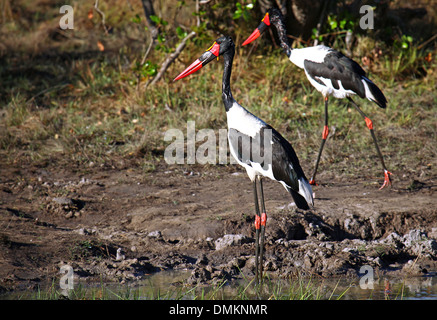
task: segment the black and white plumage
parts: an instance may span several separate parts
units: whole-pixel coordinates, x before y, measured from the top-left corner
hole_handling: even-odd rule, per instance
[[[325,97],[331,96],[341,99],[356,95],[374,102],[382,108],[385,108],[387,102],[385,97],[379,88],[370,80],[366,76],[365,72],[356,62],[345,56],[341,53],[323,45],[317,46],[298,49],[293,49],[290,51],[289,60],[299,67],[304,69],[306,75],[311,84]]]
[[[231,153],[238,163],[245,168],[250,179],[253,183],[254,189],[256,216],[255,222],[257,238],[256,261],[260,253],[260,268],[262,276],[262,252],[266,217],[261,177],[267,177],[273,180],[280,182],[293,198],[297,207],[301,209],[306,210],[313,206],[313,196],[312,189],[301,167],[297,156],[291,144],[269,125],[251,113],[239,104],[232,96],[230,85],[232,66],[235,50],[235,46],[231,37],[225,36],[216,40],[211,48],[179,75],[174,80],[178,80],[196,71],[219,56],[223,56],[224,64],[222,88],[222,98],[226,112],[228,129],[228,139]],[[259,179],[262,211],[260,215],[256,183]],[[258,247],[259,225],[261,229],[261,243]],[[258,279],[258,263],[256,263],[257,277]]]
[[[356,95],[374,102],[382,108],[386,107],[387,101],[383,93],[371,80],[366,77],[365,71],[361,68],[359,64],[337,51],[329,47],[321,45],[311,47],[291,49],[286,33],[284,19],[280,10],[276,8],[270,8],[266,14],[261,23],[243,44],[244,46],[257,38],[271,25],[275,26],[277,31],[281,46],[291,62],[300,68],[304,70],[307,77],[311,84],[324,96],[325,104],[325,124],[320,148],[314,172],[310,182],[311,184],[315,184],[315,177],[323,148],[329,131],[328,126],[328,97],[331,96],[342,99],[347,98],[364,118],[369,129],[377,151],[380,160],[384,170],[385,179],[381,189],[391,183],[390,177],[391,173],[387,170],[374,133],[372,121],[363,113],[356,103],[352,100],[351,96]]]
[[[281,183],[284,187],[292,196],[297,207],[305,210],[309,209],[308,203],[312,204],[312,190],[306,179],[293,148],[276,130],[264,122],[260,122],[260,127],[253,137],[233,127],[229,126],[228,133],[229,144],[231,153],[240,165],[244,167],[251,181],[255,180],[256,176],[264,176]],[[264,158],[267,152],[271,152],[272,158],[270,159]],[[264,147],[265,141],[269,145],[270,149]],[[266,141],[265,135],[269,135]],[[264,160],[268,161],[259,161],[259,159]]]
[[[309,80],[314,87],[326,97],[331,95],[341,99],[355,94],[362,98],[366,98],[378,104],[381,108],[385,108],[387,102],[382,92],[372,81],[367,78],[363,69],[354,61],[343,55],[343,54],[325,46],[317,46],[304,49],[313,49],[310,51],[320,51],[315,55],[310,55],[311,57],[322,56],[323,60],[321,61],[314,58],[303,60],[303,68]],[[295,53],[292,58],[290,54],[290,61],[294,62],[298,67],[301,62],[300,57]],[[296,52],[303,49],[296,49],[291,52]]]

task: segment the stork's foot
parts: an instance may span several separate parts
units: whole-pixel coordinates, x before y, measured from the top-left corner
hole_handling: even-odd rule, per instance
[[[318,186],[318,185],[315,181],[314,179],[310,179],[309,184],[311,185]]]
[[[391,180],[390,175],[392,175],[392,173],[385,169],[384,172],[385,177],[383,185],[378,189],[380,190],[389,185],[391,186],[392,184]]]

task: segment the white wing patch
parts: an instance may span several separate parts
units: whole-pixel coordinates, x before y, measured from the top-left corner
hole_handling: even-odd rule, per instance
[[[298,193],[302,195],[305,199],[309,205],[313,206],[314,204],[313,194],[311,185],[308,182],[301,178],[300,180],[299,178],[299,189]]]
[[[362,82],[364,85],[365,91],[365,95],[368,100],[372,101],[376,101],[375,97],[374,96],[371,92],[368,85],[367,81],[371,82],[370,80],[365,77],[364,76]]]
[[[304,61],[309,60],[318,63],[324,62],[325,56],[333,49],[322,45],[318,45],[320,46],[316,46],[298,49],[292,49],[289,59],[290,61],[300,68],[304,69]]]
[[[251,137],[255,137],[262,127],[266,126],[266,123],[249,112],[241,106],[235,101],[233,105],[227,112],[227,116],[228,128],[237,130],[242,133]]]

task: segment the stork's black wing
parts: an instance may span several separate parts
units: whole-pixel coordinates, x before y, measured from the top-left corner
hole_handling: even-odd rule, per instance
[[[253,137],[243,134],[234,128],[229,129],[229,138],[231,146],[234,150],[237,156],[239,161],[253,167],[254,162],[260,164],[263,169],[267,171],[271,167],[275,180],[284,182],[287,186],[286,188],[292,196],[297,207],[305,210],[309,209],[309,205],[303,196],[299,194],[299,179],[303,178],[307,180],[301,167],[297,156],[291,144],[278,133],[275,129],[268,125],[266,125]]]
[[[326,79],[330,79],[333,89],[340,89],[339,83],[340,81],[343,88],[354,92],[363,99],[365,96],[365,90],[364,85],[362,82],[362,77],[365,77],[365,71],[354,61],[337,51],[331,50],[325,57],[323,62],[319,63],[308,60],[304,60],[304,67],[308,74],[317,82],[326,85],[318,78],[322,77]]]

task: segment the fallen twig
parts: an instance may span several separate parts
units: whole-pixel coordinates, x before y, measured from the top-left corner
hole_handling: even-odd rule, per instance
[[[417,49],[421,49],[423,47],[437,38],[437,34],[434,34],[433,36],[421,44],[417,46]]]

